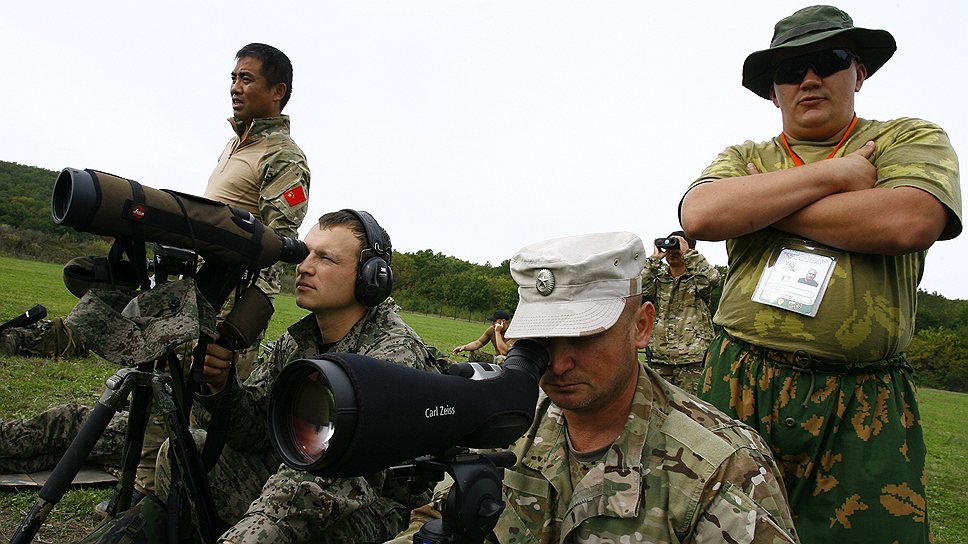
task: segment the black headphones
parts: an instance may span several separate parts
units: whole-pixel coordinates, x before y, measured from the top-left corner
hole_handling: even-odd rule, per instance
[[[368,212],[348,209],[342,211],[350,213],[357,217],[363,225],[366,242],[365,246],[361,251],[355,287],[355,299],[367,307],[373,307],[381,303],[389,296],[392,289],[393,275],[389,263],[392,258],[392,248],[389,240],[384,230]]]

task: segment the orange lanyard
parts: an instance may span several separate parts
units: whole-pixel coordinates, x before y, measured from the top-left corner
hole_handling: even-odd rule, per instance
[[[833,158],[843,144],[851,133],[857,122],[857,116],[855,114],[845,133],[832,152],[828,155],[828,159]],[[781,133],[780,138],[796,166],[800,166],[805,164],[801,158],[793,151],[788,142],[785,133]]]

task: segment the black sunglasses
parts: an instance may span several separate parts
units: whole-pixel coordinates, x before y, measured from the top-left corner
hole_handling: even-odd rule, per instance
[[[773,79],[774,83],[779,84],[799,83],[805,78],[808,69],[812,68],[815,73],[822,78],[827,77],[835,73],[849,68],[857,57],[854,53],[847,49],[839,48],[816,52],[791,58],[780,62],[774,69]]]

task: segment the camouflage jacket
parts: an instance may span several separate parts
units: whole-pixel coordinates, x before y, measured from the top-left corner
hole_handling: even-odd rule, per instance
[[[310,314],[289,327],[287,331],[276,343],[268,360],[260,362],[243,384],[237,380],[234,386],[225,388],[220,395],[199,395],[199,404],[205,409],[211,409],[219,402],[226,402],[233,415],[226,443],[239,451],[272,451],[267,426],[250,423],[267,421],[269,401],[273,384],[283,368],[292,360],[311,357],[328,352],[355,353],[420,369],[428,370],[429,355],[421,339],[392,309],[395,303],[391,297],[381,304],[368,310],[365,316],[337,343],[330,345],[323,344],[314,315]],[[203,412],[200,420],[208,421]],[[227,395],[224,401],[218,399]]]
[[[666,364],[684,364],[702,362],[708,346],[714,335],[712,319],[709,309],[712,291],[720,283],[720,273],[696,250],[688,250],[683,255],[687,271],[677,278],[673,278],[666,263],[652,256],[648,257],[643,272],[643,295],[656,306],[655,324],[649,344],[654,362]]]
[[[246,125],[234,117],[229,119],[236,136],[227,144],[209,180],[204,196],[253,213],[266,225],[282,235],[298,239],[298,230],[307,212],[310,180],[310,172],[305,155],[290,137],[288,115],[273,118],[255,119],[246,133]],[[279,292],[278,278],[283,264],[276,264],[263,272],[259,287],[271,297]]]
[[[671,386],[643,365],[640,370],[628,424],[603,457],[575,486],[572,482],[565,421],[561,410],[542,394],[533,427],[511,447],[519,460],[513,469],[506,469],[503,481],[506,507],[494,530],[499,542],[506,544],[535,544],[613,542],[686,543],[719,542],[754,543],[797,543],[781,477],[767,446],[755,432],[702,401]],[[426,506],[414,511],[408,535],[437,513]],[[401,534],[393,543],[407,541]]]
[[[292,325],[276,344],[268,361],[262,361],[245,382],[223,390],[233,415],[226,443],[238,451],[265,451],[267,455],[272,455],[266,422],[272,385],[285,365],[296,359],[312,357],[325,352],[357,353],[407,366],[437,372],[420,337],[394,312],[394,299],[388,299],[376,307],[371,308],[343,339],[332,345],[323,344],[315,318],[311,314]],[[377,499],[389,499],[408,509],[425,502],[429,494],[411,495],[403,482],[387,481],[383,472],[356,478],[321,478],[283,466],[270,479],[241,522],[222,537],[237,542],[251,542],[270,525],[279,533],[291,535],[293,542],[313,542],[329,528]],[[210,408],[220,395],[201,397],[200,402]],[[307,525],[311,527],[311,534],[303,534]]]

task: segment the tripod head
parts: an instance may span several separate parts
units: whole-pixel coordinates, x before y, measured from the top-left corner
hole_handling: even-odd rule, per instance
[[[502,496],[502,484],[504,469],[513,466],[516,460],[515,455],[510,451],[474,452],[466,448],[456,447],[439,456],[425,456],[418,458],[411,464],[392,468],[392,474],[409,474],[410,480],[418,486],[424,482],[440,482],[446,473],[452,477],[453,483],[441,508],[442,517],[426,523],[414,536],[413,543],[418,544],[480,544],[490,535],[506,505]]]

